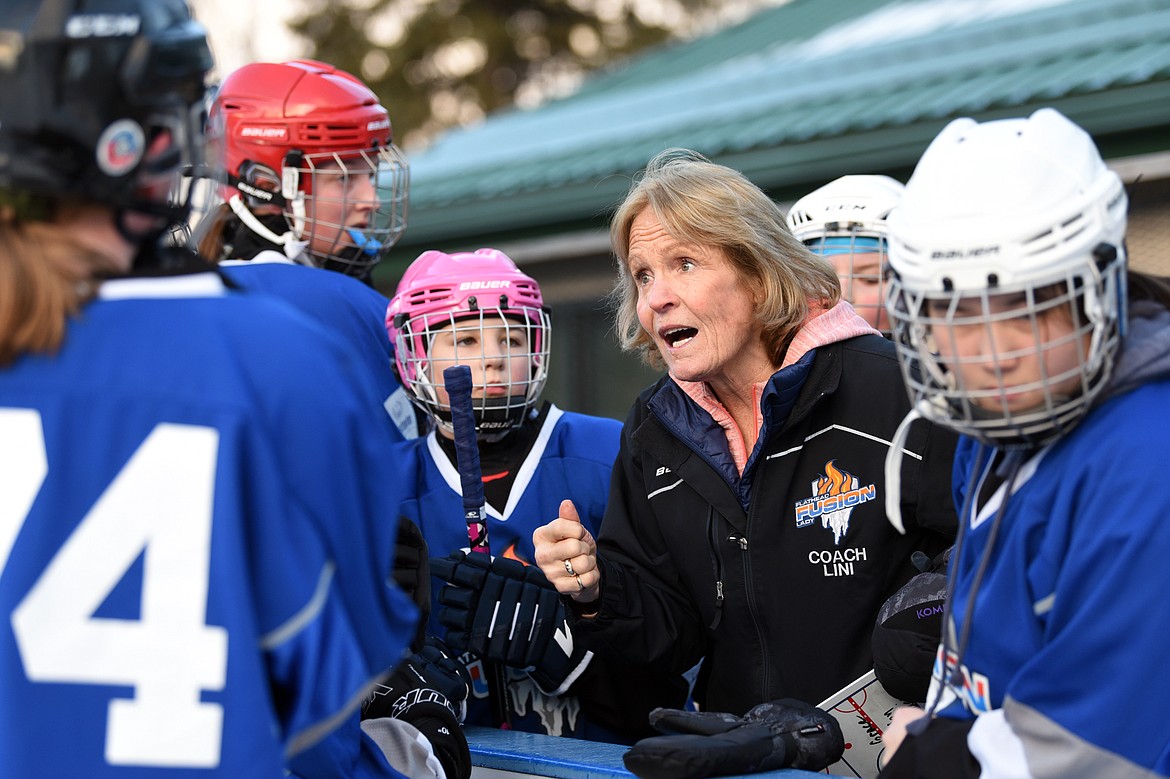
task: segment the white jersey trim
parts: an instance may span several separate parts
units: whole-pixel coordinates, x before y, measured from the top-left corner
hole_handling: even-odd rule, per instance
[[[509,493],[509,498],[501,519],[505,520],[510,517],[533,478],[556,425],[564,412],[551,403],[549,412],[535,441],[528,455],[517,471],[513,486]]]
[[[219,266],[244,266],[258,264],[277,264],[294,265],[298,264],[281,253],[270,250],[263,250],[254,257],[248,260],[238,259],[229,259],[218,262]]]
[[[330,591],[336,566],[329,560],[321,570],[314,593],[308,602],[286,622],[268,633],[259,637],[259,643],[262,649],[270,651],[281,646],[299,633],[320,615]]]
[[[992,495],[971,519],[970,524],[971,529],[975,529],[991,518],[995,516],[1006,497],[1007,482],[999,485]],[[1012,494],[1018,492],[1035,474],[1040,464],[1050,450],[1049,446],[1045,447],[1021,466],[1015,479]],[[976,489],[981,491],[984,481],[987,477],[995,459],[991,458],[977,484]]]
[[[104,300],[152,299],[179,298],[220,297],[226,295],[226,289],[220,276],[212,272],[176,276],[140,278],[125,278],[113,279],[103,282],[99,288],[97,298]]]
[[[980,765],[980,778],[988,779],[1030,779],[1032,775],[1029,771],[1027,758],[1022,743],[1005,719],[1004,709],[996,709],[977,717],[967,738],[968,748]]]
[[[485,504],[485,514],[501,521],[507,521],[519,502],[533,477],[557,423],[564,412],[550,403],[550,408],[539,433],[530,451],[518,469],[505,509],[502,514],[489,504]],[[462,496],[462,488],[460,476],[457,469],[450,461],[437,442],[437,431],[433,430],[427,435],[427,448],[430,455],[443,479],[454,492]]]

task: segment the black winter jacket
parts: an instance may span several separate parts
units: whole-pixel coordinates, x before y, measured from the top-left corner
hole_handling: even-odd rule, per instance
[[[889,444],[910,406],[892,343],[872,334],[822,346],[776,374],[763,397],[764,429],[740,480],[730,456],[723,430],[667,376],[640,395],[626,421],[598,546],[601,595],[594,618],[572,617],[572,631],[599,653],[613,652],[633,662],[682,673],[704,658],[695,697],[704,710],[742,713],[759,703],[789,696],[817,704],[873,667],[869,640],[881,604],[915,572],[910,557],[918,549],[932,557],[952,543],[957,521],[950,491],[954,435],[921,420],[912,426],[902,467],[902,513],[908,535],[900,536],[884,517],[883,465]],[[800,369],[808,372],[795,398],[784,396],[783,379]]]

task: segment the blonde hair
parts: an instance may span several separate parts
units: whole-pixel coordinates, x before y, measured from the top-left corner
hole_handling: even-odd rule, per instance
[[[93,279],[97,274],[116,269],[111,260],[84,246],[65,228],[41,216],[27,217],[28,211],[0,197],[0,366],[8,365],[25,353],[53,354],[59,349],[64,339],[67,324],[96,293],[97,285]],[[60,212],[60,203],[44,203],[47,216]]]
[[[617,260],[617,279],[610,298],[615,310],[615,325],[621,349],[638,353],[646,364],[660,370],[665,364],[649,333],[642,328],[637,317],[638,290],[627,265],[631,225],[647,207],[675,240],[721,248],[747,287],[762,291],[755,311],[772,364],[781,365],[789,343],[808,315],[810,301],[828,308],[840,301],[840,284],[832,265],[793,237],[778,205],[742,174],[687,149],[669,149],[656,155],[636,178],[610,223],[610,241]]]

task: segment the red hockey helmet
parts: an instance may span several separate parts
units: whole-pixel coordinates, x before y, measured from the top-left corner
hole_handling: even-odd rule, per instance
[[[218,90],[211,110],[209,135],[219,142],[230,196],[240,193],[251,211],[282,211],[296,240],[306,241],[313,263],[361,276],[389,251],[405,229],[409,166],[393,141],[390,118],[375,94],[353,75],[312,59],[281,63],[252,63],[228,75]],[[353,182],[367,177],[375,186],[360,194],[353,192]],[[368,211],[365,217],[353,218],[354,209]]]

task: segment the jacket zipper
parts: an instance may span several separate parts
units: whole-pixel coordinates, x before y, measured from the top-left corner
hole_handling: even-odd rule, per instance
[[[709,626],[709,630],[715,630],[721,622],[724,599],[723,562],[719,547],[718,533],[716,527],[716,519],[713,507],[708,506],[707,519],[707,534],[712,553],[713,570],[715,582],[715,617]]]
[[[741,561],[745,584],[747,610],[750,616],[752,624],[756,631],[761,651],[760,659],[761,665],[761,692],[767,692],[770,688],[769,673],[770,663],[768,659],[768,643],[761,627],[756,606],[755,590],[748,551],[748,541],[746,535],[733,534],[729,539],[737,542],[741,550]],[[752,521],[752,515],[749,511],[747,522],[749,531]]]

